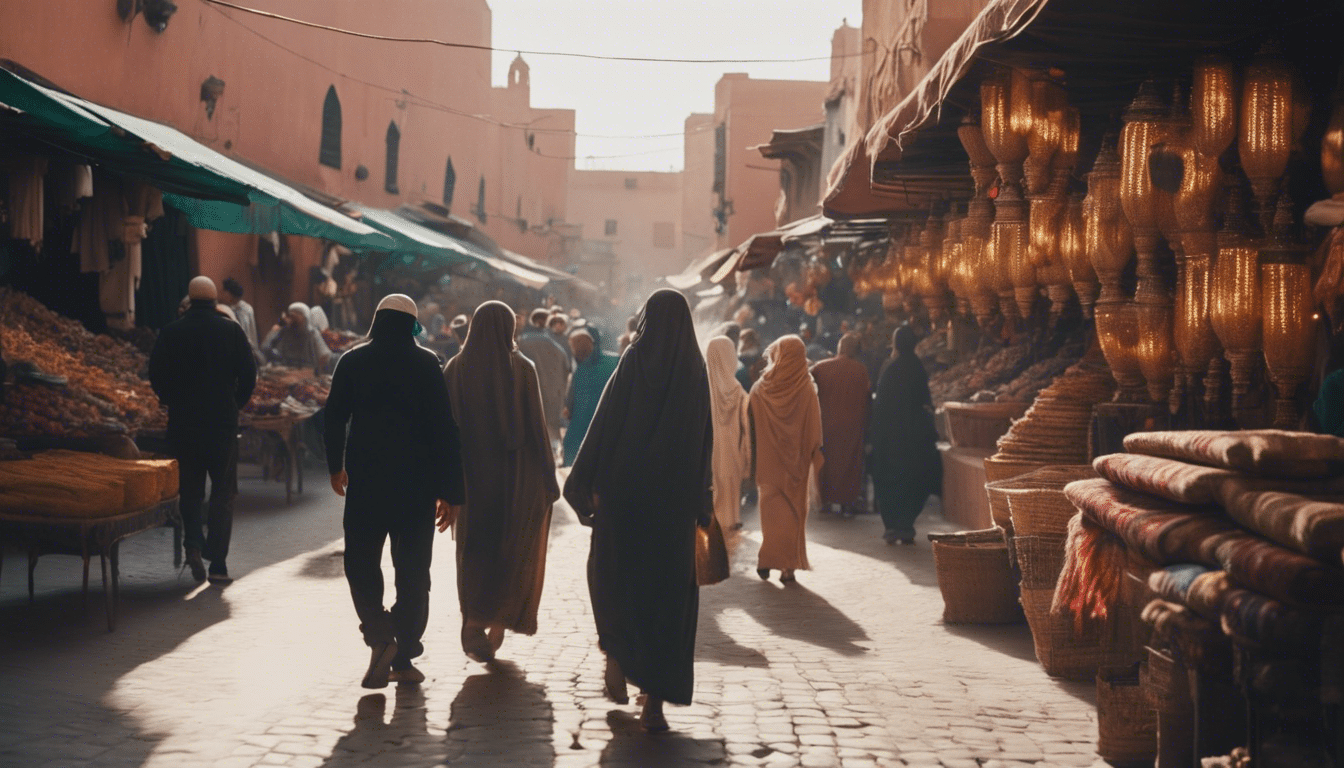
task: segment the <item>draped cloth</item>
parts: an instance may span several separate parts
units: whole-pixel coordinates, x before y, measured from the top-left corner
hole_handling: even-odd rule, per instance
[[[555,438],[559,438],[567,386],[571,366],[569,353],[544,330],[530,326],[520,334],[517,344],[519,351],[534,364],[539,383],[547,426]]]
[[[571,378],[566,402],[570,412],[569,423],[562,442],[564,467],[572,465],[578,453],[606,386],[616,369],[620,358],[612,353],[604,352],[595,342],[594,350],[587,359],[577,363]]]
[[[443,370],[454,418],[460,426],[466,482],[466,502],[455,524],[458,594],[464,624],[486,628],[497,627],[520,633],[535,634],[537,612],[543,585],[552,503],[560,496],[537,377],[532,363],[513,348],[513,311],[504,303],[491,301],[477,308],[465,345]]]
[[[756,435],[756,471],[762,532],[758,569],[809,569],[805,535],[808,507],[808,485],[811,472],[823,466],[821,413],[816,388],[809,372],[805,346],[799,336],[787,335],[775,341],[766,351],[768,365],[750,392],[749,404]]]
[[[821,412],[823,443],[826,461],[819,474],[821,501],[827,504],[852,504],[864,496],[865,432],[871,405],[871,383],[865,365],[852,357],[838,356],[813,365],[812,375],[816,383]]]
[[[715,515],[723,528],[727,531],[740,522],[741,485],[750,470],[751,456],[750,428],[746,393],[736,378],[736,372],[739,365],[735,347],[729,337],[719,336],[709,340],[706,355],[713,419],[713,486]]]
[[[678,292],[663,289],[653,294],[642,311],[636,338],[624,354],[601,399],[565,486],[565,496],[582,520],[593,527],[588,567],[589,587],[600,646],[645,693],[675,704],[690,704],[693,684],[693,662],[698,606],[695,560],[696,525],[709,525],[712,513],[711,479],[713,438],[710,395],[705,363],[698,348],[688,305]]]

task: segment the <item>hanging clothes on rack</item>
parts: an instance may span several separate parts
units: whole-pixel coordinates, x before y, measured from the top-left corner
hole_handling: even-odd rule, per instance
[[[28,241],[36,249],[40,249],[43,237],[44,178],[47,170],[47,158],[38,156],[17,156],[10,161],[8,171],[11,230],[11,237]]]

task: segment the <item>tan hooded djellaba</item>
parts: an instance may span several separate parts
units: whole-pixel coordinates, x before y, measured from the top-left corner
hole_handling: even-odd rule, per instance
[[[756,468],[762,535],[758,569],[809,569],[806,551],[805,532],[808,508],[808,487],[811,471],[822,466],[822,434],[820,408],[816,387],[809,373],[805,345],[798,336],[788,335],[776,340],[766,351],[768,366],[751,390],[749,404],[756,435]]]
[[[747,403],[748,398],[736,376],[739,363],[735,346],[729,338],[719,335],[708,342],[706,358],[712,409],[714,442],[713,453],[713,492],[715,516],[724,530],[731,530],[739,523],[740,515],[742,482],[750,470],[751,454],[750,428]]]
[[[537,628],[537,611],[542,590],[552,506],[560,494],[538,382],[533,364],[516,351],[513,338],[515,315],[506,304],[494,301],[483,304],[475,312],[467,339],[460,353],[448,362],[444,372],[454,417],[460,425],[467,498],[455,525],[458,591],[464,626],[502,629],[533,635]]]

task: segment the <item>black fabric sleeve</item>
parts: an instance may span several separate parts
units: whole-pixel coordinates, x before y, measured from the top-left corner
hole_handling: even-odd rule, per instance
[[[236,355],[238,368],[237,384],[235,394],[235,402],[241,410],[250,400],[256,385],[257,377],[257,369],[251,346],[244,331],[235,323],[231,328],[235,336]]]
[[[445,378],[440,368],[432,360],[426,367],[425,377],[428,394],[428,411],[433,449],[431,455],[435,457],[433,467],[436,477],[437,498],[452,504],[459,505],[465,503],[465,484],[461,445],[460,430],[452,414],[449,395]]]
[[[353,379],[357,374],[357,361],[346,356],[337,366],[332,379],[332,384],[324,410],[325,418],[324,440],[330,474],[334,475],[344,470],[344,456],[346,441],[347,426],[352,414],[354,385]]]
[[[712,458],[714,442],[713,427],[712,417],[705,422],[705,436],[701,454],[702,472],[703,502],[700,507],[697,523],[701,528],[708,528],[712,521],[714,513],[714,506],[712,485],[713,481],[713,465]]]

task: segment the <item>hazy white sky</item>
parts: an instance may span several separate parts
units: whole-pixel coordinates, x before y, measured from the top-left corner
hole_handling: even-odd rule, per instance
[[[831,35],[846,17],[852,27],[860,23],[863,0],[550,0],[491,0],[494,46],[520,49],[679,58],[767,59],[829,56]],[[755,78],[829,80],[829,61],[782,64],[687,64],[614,62],[530,55],[532,105],[536,107],[577,109],[577,167],[581,169],[678,170],[682,167],[682,124],[689,113],[713,111],[714,85],[724,72],[746,72]],[[494,57],[494,84],[503,86],[513,53],[499,52]],[[629,135],[679,134],[657,138],[623,139],[590,138],[583,134]]]

